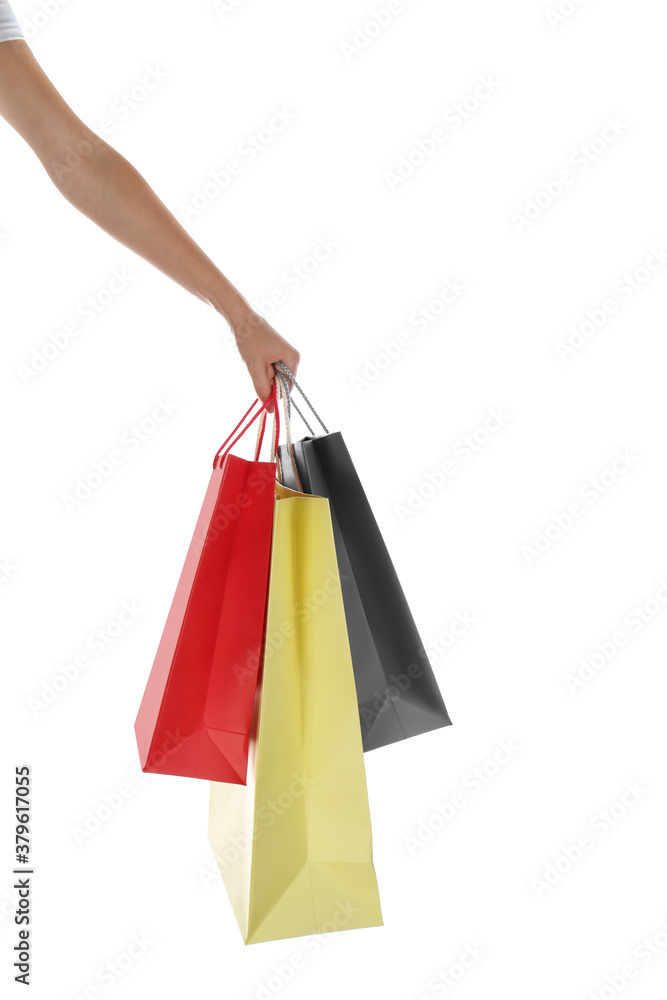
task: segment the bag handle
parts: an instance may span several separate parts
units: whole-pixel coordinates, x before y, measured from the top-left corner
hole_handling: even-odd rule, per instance
[[[234,437],[258,403],[260,399],[255,399],[234,429],[218,450],[213,461],[213,469],[222,464],[224,459],[231,449],[258,417],[262,414],[261,429],[261,437],[259,434],[255,457],[256,461],[263,436],[266,419],[266,409],[271,401],[274,405],[274,428],[272,448],[275,461],[279,434],[279,420],[277,386],[276,378],[274,380],[271,394],[238,434]]]
[[[286,445],[291,464],[296,486],[299,492],[304,492],[297,467],[291,435],[291,404],[294,402],[291,400],[286,377],[274,364],[274,368],[276,368],[276,381],[279,382],[279,393],[282,398],[285,418],[286,440]],[[284,485],[282,464],[279,455],[277,455],[277,479],[280,484]],[[279,362],[278,365],[283,364]]]
[[[272,388],[272,394],[271,399],[274,403],[274,414],[272,438],[272,452],[274,456],[274,460],[278,462],[277,444],[280,432],[280,420],[277,401],[274,397]],[[263,410],[257,433],[255,449],[254,460],[258,462],[263,440],[267,415],[267,411]],[[275,387],[275,379],[274,381],[274,389]]]
[[[302,397],[323,429],[326,434],[330,432],[315,409],[297,382],[294,376],[282,361],[274,362],[274,369],[280,369],[281,373],[286,376],[291,380],[294,387],[296,387]],[[291,398],[291,403],[295,408],[297,412],[308,428],[308,429],[313,436],[314,432],[311,428],[306,419],[299,409],[295,401]]]

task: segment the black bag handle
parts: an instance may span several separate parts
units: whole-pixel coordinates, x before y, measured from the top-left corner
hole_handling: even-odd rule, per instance
[[[294,376],[282,361],[274,362],[274,369],[280,369],[283,375],[287,375],[297,389],[312,412],[322,427],[325,433],[329,433],[328,429],[315,409],[297,382]],[[290,405],[293,405],[299,415],[312,435],[314,436],[314,432],[289,393],[286,393],[288,402],[287,409],[291,417],[291,412]]]

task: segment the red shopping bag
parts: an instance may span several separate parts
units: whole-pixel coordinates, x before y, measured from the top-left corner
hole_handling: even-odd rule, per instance
[[[267,595],[276,472],[275,462],[258,462],[269,400],[274,402],[275,424],[279,421],[275,380],[273,393],[229,445],[230,440],[260,402],[256,400],[215,456],[210,481],[139,709],[135,729],[142,770],[242,784],[246,783],[249,735],[262,646]],[[230,454],[230,449],[261,413],[261,423],[253,462]],[[276,425],[273,456],[279,435]]]

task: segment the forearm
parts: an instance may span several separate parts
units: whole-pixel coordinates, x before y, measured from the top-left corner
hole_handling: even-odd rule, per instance
[[[55,185],[68,201],[115,239],[142,257],[190,292],[211,305],[231,323],[250,309],[247,302],[189,235],[131,163],[105,142],[98,139],[94,148],[77,165],[65,170],[52,163],[44,164]]]
[[[193,294],[214,307],[230,324],[242,359],[246,365],[259,399],[267,400],[271,393],[275,362],[282,361],[296,374],[300,358],[299,353],[249,304],[182,227],[135,168],[125,158],[105,142],[72,111],[36,61],[26,41],[0,42],[0,114],[32,148],[61,194],[103,230]]]

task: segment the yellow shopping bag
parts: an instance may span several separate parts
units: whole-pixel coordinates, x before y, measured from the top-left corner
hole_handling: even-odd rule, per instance
[[[251,732],[247,785],[210,782],[209,839],[245,943],[383,924],[372,852],[372,836],[356,693],[328,500],[290,490],[276,482],[276,491],[264,659],[257,691]]]

